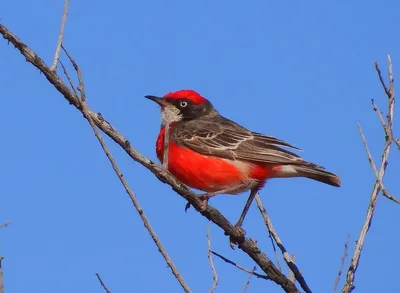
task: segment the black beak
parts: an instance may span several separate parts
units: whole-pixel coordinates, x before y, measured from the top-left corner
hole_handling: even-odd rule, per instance
[[[164,99],[166,98],[164,98],[150,95],[146,95],[145,98],[149,99],[155,102],[161,106],[162,107],[167,106],[169,103]]]

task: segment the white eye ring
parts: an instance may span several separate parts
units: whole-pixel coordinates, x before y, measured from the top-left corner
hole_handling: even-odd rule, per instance
[[[188,103],[184,101],[182,102],[180,102],[180,106],[182,107],[186,107]]]

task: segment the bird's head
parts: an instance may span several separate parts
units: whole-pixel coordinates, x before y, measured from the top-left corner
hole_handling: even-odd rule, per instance
[[[209,101],[193,90],[180,90],[175,92],[171,92],[161,97],[154,96],[150,95],[146,95],[145,97],[155,102],[161,106],[161,115],[163,124],[168,125],[171,123],[177,122],[183,120],[191,120],[209,114],[213,110],[213,106]]]

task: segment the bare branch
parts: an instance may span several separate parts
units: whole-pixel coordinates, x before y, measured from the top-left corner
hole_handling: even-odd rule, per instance
[[[289,269],[288,275],[288,279],[295,283],[296,281],[294,273]],[[293,261],[294,262],[296,258],[296,257],[295,253],[292,253],[291,257]]]
[[[282,267],[280,263],[279,257],[275,244],[274,240],[268,226],[267,225],[268,234],[269,232],[269,237],[271,241],[271,244],[273,248],[276,261],[278,269],[282,272]],[[295,282],[295,278],[292,280],[288,274],[288,278]],[[292,273],[291,269],[290,271],[289,269],[289,273]],[[261,213],[262,215],[262,212]],[[293,276],[294,278],[294,275]]]
[[[0,224],[0,228],[3,228],[8,226],[13,223],[10,221]]]
[[[393,142],[397,145],[399,150],[400,150],[400,140],[394,137],[393,138]]]
[[[394,105],[394,100],[395,96],[394,89],[394,82],[392,68],[392,64],[390,55],[387,55],[388,61],[389,86],[389,90],[387,87],[384,81],[382,76],[381,71],[377,62],[375,62],[375,68],[377,72],[378,76],[379,79],[386,94],[388,98],[388,104],[387,123],[383,123],[384,127],[383,127],[386,135],[387,135],[390,140],[392,140],[392,125],[393,121]],[[383,119],[380,116],[381,124]]]
[[[61,47],[67,56],[74,68],[77,73],[79,85],[78,88],[78,90],[80,93],[81,102],[86,102],[86,97],[84,88],[84,84],[81,70],[80,69],[75,61],[62,44]],[[62,65],[63,66],[64,74],[66,75],[69,82],[73,90],[76,95],[76,97],[78,97],[77,92],[74,87],[72,81],[67,72],[64,66]]]
[[[169,139],[170,125],[168,124],[165,125],[164,140],[164,144],[163,161],[163,167],[167,169],[168,171],[168,164],[169,146]]]
[[[252,273],[252,270],[247,269],[230,260],[229,259],[214,251],[211,251],[212,253],[213,254],[221,259],[226,262],[234,266],[243,271],[248,273]],[[257,272],[253,272],[253,275],[257,276],[255,277],[261,278],[267,280],[272,280],[268,276],[256,273]]]
[[[260,196],[257,194],[255,198],[258,207],[260,212],[263,217],[266,226],[270,234],[273,238],[282,253],[283,257],[289,268],[293,273],[296,279],[305,292],[310,293],[312,292],[308,286],[303,276],[284,246],[272,224],[272,223],[265,209],[261,200]]]
[[[169,256],[149,222],[135,195],[132,191],[119,168],[116,163],[109,150],[103,138],[99,132],[97,127],[94,122],[89,113],[84,89],[84,84],[81,71],[77,64],[74,60],[63,47],[63,48],[78,74],[79,84],[78,90],[80,91],[81,95],[81,105],[83,114],[88,121],[94,132],[96,137],[101,145],[102,149],[109,160],[111,164],[113,169],[117,175],[129,196],[134,206],[138,212],[146,228],[150,234],[155,244],[157,245],[158,249],[164,258],[167,264],[170,268],[173,274],[183,288],[185,292],[191,292],[190,288],[189,288],[170,257]]]
[[[63,40],[65,25],[67,17],[69,4],[69,0],[65,0],[64,8],[63,13],[60,31],[58,39],[58,43],[56,49],[55,55],[52,67],[51,68],[52,71],[56,71],[58,62],[60,57],[60,53]]]
[[[3,256],[0,256],[0,293],[4,293],[4,288],[3,277],[2,262],[4,258]]]
[[[338,274],[335,280],[333,293],[335,293],[337,292],[337,288],[340,281],[341,276],[345,261],[348,255],[348,245],[350,234],[348,234],[346,241],[344,245],[344,251],[343,255],[341,259],[341,263]]]
[[[389,83],[390,95],[388,95],[388,101],[389,99],[388,106],[388,113],[387,117],[388,123],[388,131],[390,134],[389,136],[392,141],[397,145],[399,150],[400,150],[400,140],[394,137],[393,132],[393,120],[394,114],[395,96],[394,85],[394,81],[391,56],[388,53],[387,57],[388,61],[388,65]]]
[[[388,126],[390,130],[390,138],[392,135],[392,127],[394,112],[395,93],[394,90],[394,82],[392,64],[391,57],[388,53],[387,57],[388,61],[389,86],[389,94],[387,94],[388,98],[388,114],[387,116]]]
[[[61,59],[59,62],[61,65],[63,69],[64,74],[67,78],[72,90],[73,90],[74,94],[78,97],[78,95],[77,90],[76,90],[74,85],[73,84],[72,80],[69,75],[65,67],[61,61]]]
[[[381,123],[382,126],[386,133],[386,126],[387,128],[386,124],[385,120],[384,120],[382,112],[380,111],[378,107],[375,103],[374,99],[371,99],[371,104],[372,102],[373,109],[377,114]]]
[[[216,209],[208,204],[205,210],[201,210],[201,203],[195,194],[180,182],[163,167],[151,161],[136,150],[124,136],[119,132],[106,120],[99,114],[90,109],[86,109],[87,113],[93,121],[95,125],[125,150],[126,153],[134,160],[149,170],[161,181],[171,186],[178,194],[189,202],[198,212],[221,228],[230,238],[238,243],[238,247],[254,260],[266,274],[286,292],[294,293],[300,292],[293,283],[285,275],[280,272],[265,254],[259,248],[257,243],[248,238],[242,236],[234,226]],[[50,69],[37,54],[4,26],[0,24],[0,32],[6,40],[13,44],[18,51],[24,56],[27,61],[40,70],[50,83],[63,95],[65,99],[79,111],[83,111],[80,101],[63,82],[56,72],[51,71]]]
[[[378,77],[385,92],[388,97],[390,94],[390,92],[386,85],[386,84],[382,76],[381,71],[377,62],[374,63],[375,67],[376,71],[377,71]]]
[[[392,63],[390,55],[387,55],[388,61],[389,86],[389,89],[388,89],[383,79],[379,66],[377,62],[375,62],[375,68],[384,90],[388,98],[388,107],[387,124],[385,123],[382,112],[381,113],[372,99],[373,109],[378,112],[378,115],[386,135],[396,144],[400,151],[400,140],[393,136],[393,117],[395,100],[394,85],[394,80],[393,76]]]
[[[376,166],[372,167],[376,164],[371,165],[377,178],[373,187],[365,221],[361,230],[351,261],[347,274],[345,284],[342,290],[342,293],[351,293],[354,289],[354,284],[355,276],[359,263],[366,235],[372,222],[373,214],[374,214],[379,193],[382,188],[383,194],[385,189],[383,189],[382,180],[384,176],[388,162],[388,157],[390,152],[391,144],[393,140],[392,135],[392,128],[395,99],[393,72],[392,71],[392,64],[390,56],[388,54],[389,82],[389,89],[387,88],[380,71],[378,63],[375,61],[375,67],[380,81],[388,99],[388,104],[387,123],[384,123],[385,141],[381,159],[381,165],[378,173],[376,170]],[[374,162],[373,161],[366,143],[365,137],[363,138],[362,130],[360,131],[365,145],[370,162]]]
[[[100,273],[96,273],[96,275],[101,285],[104,289],[106,292],[107,293],[111,293],[111,292],[107,287],[101,278],[99,274]]]
[[[342,288],[342,293],[348,293],[352,292],[354,288],[354,284],[355,274],[357,270],[366,235],[368,231],[371,224],[376,205],[376,203],[380,189],[380,184],[378,180],[376,180],[372,191],[369,205],[367,211],[366,219],[360,233],[353,256],[352,257],[350,265],[348,271],[347,270],[346,282],[343,289]],[[380,174],[384,174],[385,170],[385,164],[382,164]]]
[[[280,263],[278,252],[276,248],[274,240],[271,233],[268,229],[268,226],[267,229],[269,233],[269,237],[271,241],[271,244],[273,248],[276,261],[278,269],[282,272],[282,267]],[[291,272],[290,269],[289,271]],[[289,276],[288,277],[290,280]]]
[[[4,258],[3,256],[0,256],[0,293],[4,293],[4,289],[3,276],[2,266],[2,262]],[[6,222],[2,224],[0,224],[0,228],[2,228],[6,227],[12,223],[13,222],[9,221],[7,222]]]
[[[400,200],[391,195],[384,186],[382,182],[379,178],[379,175],[374,161],[371,154],[365,137],[362,130],[361,126],[357,123],[358,129],[360,134],[365,148],[367,153],[368,159],[368,160],[375,175],[376,179],[379,184],[383,195],[389,199],[399,204],[400,204]]]
[[[243,293],[245,293],[247,290],[252,277],[256,269],[256,267],[254,266],[252,271],[249,274],[249,276],[245,284],[245,286],[242,292]]]
[[[211,246],[210,233],[210,228],[208,224],[207,227],[207,235],[208,253],[208,257],[213,275],[213,284],[209,292],[209,293],[213,293],[215,291],[216,287],[218,284],[218,277],[214,264],[212,254]]]

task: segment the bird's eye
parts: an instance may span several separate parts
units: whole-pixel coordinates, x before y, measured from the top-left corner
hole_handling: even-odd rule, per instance
[[[184,101],[183,101],[179,103],[181,104],[180,105],[182,108],[187,106],[188,103]]]

